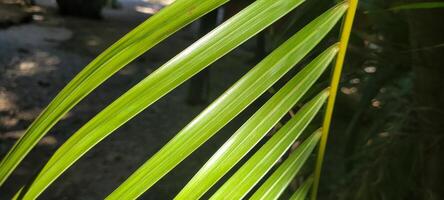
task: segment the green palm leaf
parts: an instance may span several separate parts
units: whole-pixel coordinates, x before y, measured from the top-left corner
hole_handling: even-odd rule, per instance
[[[323,131],[319,130],[314,133],[300,146],[290,155],[288,159],[283,162],[279,167],[265,182],[253,195],[251,199],[256,200],[261,199],[265,199],[269,200],[274,199],[278,199],[291,182],[302,167],[307,159],[311,154],[318,142]]]
[[[336,54],[338,45],[334,45],[315,59],[293,78],[281,89],[240,128],[210,159],[174,199],[196,199],[200,197],[225,174],[262,139],[269,130],[295,105],[314,83],[325,70]]]
[[[309,177],[296,191],[290,198],[290,200],[303,200],[307,199],[307,195],[313,183],[313,177]]]
[[[86,124],[77,132],[55,153],[42,170],[31,185],[24,196],[25,199],[34,199],[67,168],[97,143],[127,121],[167,93],[201,70],[263,29],[284,15],[304,1],[302,0],[282,0],[276,1],[262,0],[258,0],[247,8],[195,43],[154,72],[123,95]]]
[[[140,55],[167,37],[204,14],[220,6],[229,0],[177,0],[176,2],[161,11],[141,24],[101,54],[88,65],[59,93],[39,116],[30,126],[25,133],[2,160],[0,164],[0,184],[1,186],[8,177],[17,166],[45,134],[73,107],[88,94],[108,78],[120,69]]]
[[[156,182],[207,140],[264,92],[315,46],[328,32],[336,23],[347,8],[347,4],[341,4],[325,13],[305,27],[260,63],[251,71],[240,80],[218,99],[213,103],[174,137],[174,138],[152,157],[111,194],[108,198],[113,199],[127,198],[131,199],[138,196],[148,189]]]
[[[336,55],[337,57],[330,88],[323,91],[307,103],[244,164],[211,198],[216,199],[239,199],[244,197],[269,171],[298,138],[320,110],[327,98],[329,99],[325,115],[322,134],[319,130],[308,137],[276,170],[253,195],[251,199],[277,199],[302,167],[321,138],[318,158],[314,178],[309,178],[291,198],[296,199],[304,199],[313,183],[312,196],[315,200],[330,122],[348,40],[358,0],[351,0],[339,4],[325,12],[307,25],[253,68],[179,132],[176,136],[137,170],[110,195],[105,199],[136,199],[227,124],[271,87],[309,53],[337,23],[344,13],[348,10],[341,35],[341,41],[326,50],[305,67],[271,98],[243,125],[232,136],[209,160],[176,197],[176,199],[198,199],[206,192],[244,157],[279,121],[307,92],[321,75]],[[68,168],[93,147],[119,127],[172,90],[301,4],[305,0],[257,0],[249,6],[173,58],[113,102],[72,135],[53,155],[30,185],[21,189],[13,199],[35,199]],[[33,123],[0,163],[0,186],[21,161],[44,135],[74,106],[99,85],[134,59],[182,27],[230,0],[178,0],[143,23],[106,50],[81,71],[55,98]]]
[[[328,96],[329,92],[325,90],[318,95],[308,103],[289,121],[270,139],[226,182],[224,184],[210,199],[242,199],[260,180],[273,166],[290,147],[302,133],[318,112],[324,103]],[[304,155],[311,153],[304,150],[298,151]],[[298,162],[304,163],[304,157],[300,156]]]

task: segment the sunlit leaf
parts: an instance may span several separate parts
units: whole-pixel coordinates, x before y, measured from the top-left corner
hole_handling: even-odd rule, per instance
[[[307,195],[313,183],[313,177],[309,177],[296,191],[290,198],[290,200],[303,200],[307,199]]]
[[[244,156],[248,154],[297,102],[303,101],[302,96],[313,96],[306,94],[334,58],[339,50],[330,88],[323,91],[307,103],[281,128],[223,184],[211,198],[216,199],[240,199],[246,196],[276,164],[300,136],[319,111],[331,92],[323,126],[328,128],[346,48],[357,0],[352,0],[338,4],[312,21],[253,68],[232,86],[186,126],[159,151],[155,154],[105,199],[136,199],[238,115],[278,81],[313,49],[337,23],[345,12],[351,6],[344,23],[341,42],[329,48],[316,58],[289,81],[272,97],[243,125],[234,134],[211,158],[176,197],[176,199],[198,199],[234,167]],[[84,125],[58,149],[29,185],[21,188],[13,199],[35,199],[68,168],[98,143],[122,125],[175,88],[211,64],[285,15],[305,0],[256,0],[249,6],[170,60],[121,96]],[[56,97],[33,123],[22,137],[0,163],[0,186],[21,161],[44,135],[74,106],[108,78],[137,57],[170,35],[199,17],[230,0],[179,0],[152,17],[129,33],[100,55],[81,71]],[[251,199],[277,199],[288,186],[311,154],[319,140],[321,133],[317,131],[306,139],[276,170],[253,195]],[[310,177],[291,198],[304,199],[313,181],[313,192],[317,189],[320,168],[316,167],[314,182]],[[317,166],[321,166],[327,134],[323,134],[318,159]],[[422,4],[400,9],[418,9],[441,6],[440,5]]]
[[[139,83],[106,108],[86,124],[61,146],[48,162],[31,185],[24,196],[25,199],[34,199],[51,183],[64,171],[85,153],[113,131],[170,91],[194,75],[225,54],[256,34],[303,2],[303,0],[280,0],[276,1],[262,0],[258,0],[247,8],[205,36],[172,59]],[[143,191],[146,186],[142,186],[142,190],[137,192],[136,196]],[[126,193],[130,196],[134,193]]]
[[[251,199],[258,200],[258,199],[267,200],[278,199],[291,182],[302,167],[305,163],[318,143],[322,132],[323,131],[319,130],[314,133],[287,158],[279,167],[252,196]]]
[[[224,183],[210,199],[241,199],[259,182],[290,147],[302,133],[318,112],[324,103],[328,96],[328,90],[325,90],[299,110],[297,114],[292,118],[259,149],[229,180]],[[301,150],[294,152],[299,155],[297,160],[303,164],[305,156],[308,153],[307,157],[311,152],[306,151],[307,149],[303,144]],[[320,134],[316,134],[317,139]]]
[[[337,22],[347,8],[347,4],[340,4],[327,12],[315,20],[304,28],[247,74],[182,130],[167,144],[141,167],[136,172],[115,191],[108,197],[114,199],[133,197],[138,196],[150,187],[207,140],[231,120],[239,113],[264,92],[297,62],[313,48],[328,32]]]
[[[225,174],[263,138],[266,134],[301,98],[315,82],[324,71],[336,55],[337,49],[337,45],[335,45],[316,58],[309,64],[283,87],[242,126],[207,162],[186,186],[182,190],[174,199],[196,199],[200,197]]]
[[[16,167],[46,133],[73,107],[88,94],[108,78],[130,62],[167,37],[204,14],[220,6],[229,0],[177,0],[176,2],[162,10],[154,16],[151,17],[102,53],[81,71],[52,101],[47,107],[29,127],[25,133],[2,160],[0,164],[0,184],[1,186]]]

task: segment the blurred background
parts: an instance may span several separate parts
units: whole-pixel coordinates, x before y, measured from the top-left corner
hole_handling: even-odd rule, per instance
[[[444,21],[444,6],[401,7],[407,3],[423,2],[418,0],[361,0],[354,25],[338,96],[321,184],[319,199],[444,199]],[[129,31],[175,0],[0,0],[0,158],[4,155],[49,102],[75,75],[95,57]],[[157,151],[195,116],[265,56],[310,21],[336,3],[334,0],[309,0],[291,13],[233,51],[144,111],[90,151],[42,195],[41,199],[101,199],[113,190],[147,159]],[[24,161],[0,190],[0,199],[8,199],[34,176],[57,148],[77,129],[110,103],[157,68],[225,20],[253,2],[253,0],[233,0],[221,8],[208,14],[165,40],[120,71],[92,93],[59,122]],[[147,192],[141,199],[172,199],[208,159],[241,124],[280,86],[300,69],[301,63],[268,92]],[[337,41],[339,30],[338,26],[307,59],[305,63],[326,47]],[[327,73],[316,87],[320,90],[329,84]],[[296,179],[288,191],[289,195],[300,181]]]

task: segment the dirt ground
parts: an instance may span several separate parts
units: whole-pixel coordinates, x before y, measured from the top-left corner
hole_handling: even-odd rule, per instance
[[[131,29],[161,8],[162,4],[139,0],[122,0],[123,8],[118,10],[104,9],[104,20],[92,20],[59,16],[53,0],[38,0],[37,4],[42,7],[42,14],[34,14],[32,22],[13,26],[0,30],[0,154],[4,155],[41,111],[67,82],[98,54]],[[190,106],[185,103],[189,83],[186,83],[153,105],[116,131],[92,150],[58,179],[43,195],[41,199],[77,199],[81,200],[102,199],[114,189],[155,152],[206,106]],[[67,138],[108,104],[155,69],[196,40],[195,24],[179,32],[160,44],[119,72],[97,89],[73,109],[63,120],[58,123],[17,169],[0,190],[0,199],[8,199],[39,170],[52,154]],[[171,199],[209,157],[249,114],[248,112],[229,125],[158,183],[144,195],[143,199]],[[250,60],[253,56],[250,52],[251,44],[242,46],[211,66],[211,100],[217,97],[251,67]]]

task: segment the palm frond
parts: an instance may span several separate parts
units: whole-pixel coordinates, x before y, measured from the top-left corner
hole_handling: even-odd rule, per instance
[[[312,198],[316,198],[317,188],[335,99],[357,1],[351,0],[338,4],[325,12],[304,27],[254,67],[188,124],[159,151],[149,159],[113,192],[105,199],[136,199],[146,191],[238,115],[271,87],[313,50],[333,28],[347,11],[340,42],[328,48],[303,68],[274,95],[252,116],[233,135],[208,161],[174,199],[198,199],[227,174],[240,160],[246,156],[283,117],[312,87],[336,56],[330,88],[324,90],[307,103],[230,177],[213,195],[210,199],[242,199],[269,173],[272,175],[253,193],[252,199],[278,199],[309,157],[320,140],[320,148],[314,178],[309,178],[292,197],[292,199],[304,199],[313,182]],[[32,183],[18,192],[15,199],[35,199],[68,168],[108,135],[175,88],[300,5],[305,0],[257,0],[246,8],[177,55],[129,90],[108,106],[73,134],[54,154],[35,178]],[[100,55],[81,71],[56,97],[33,123],[0,164],[0,186],[14,169],[26,155],[60,118],[100,84],[131,61],[182,27],[229,0],[178,0],[133,30]],[[272,174],[270,171],[282,156],[299,137],[319,112],[328,98],[328,102],[322,130],[311,134]]]
[[[128,91],[92,119],[81,128],[57,150],[36,178],[27,191],[25,198],[33,198],[37,196],[64,171],[87,151],[120,126],[129,120],[150,105],[201,70],[250,38],[303,2],[303,0],[281,0],[277,1],[259,0],[254,3],[183,51]]]
[[[265,182],[253,195],[251,199],[265,199],[269,200],[274,199],[278,199],[302,167],[305,162],[311,154],[317,144],[318,144],[322,131],[318,130],[314,133],[291,154],[279,167]]]
[[[2,185],[16,167],[40,140],[65,114],[94,89],[111,76],[130,62],[172,34],[201,16],[218,7],[229,0],[177,0],[176,2],[164,9],[154,16],[150,18],[127,34],[101,54],[89,64],[76,76],[67,85],[52,101],[27,129],[25,133],[16,143],[0,163],[0,185]]]
[[[325,90],[308,103],[288,122],[264,145],[227,181],[224,184],[210,199],[222,199],[226,198],[231,199],[242,199],[260,180],[273,166],[279,159],[290,147],[302,133],[321,108],[328,96],[328,90]],[[298,160],[302,166],[303,162],[302,160]],[[301,150],[298,148],[299,152],[306,152]],[[312,152],[309,152],[308,155]]]
[[[290,198],[290,200],[303,200],[307,199],[307,195],[313,183],[313,177],[309,177],[296,191]]]
[[[315,46],[328,32],[338,21],[347,8],[347,4],[340,4],[325,13],[305,27],[288,41],[262,61],[257,66],[234,85],[229,90],[213,103],[183,129],[167,144],[144,164],[120,186],[110,195],[109,199],[133,197],[132,195],[134,190],[140,190],[135,194],[139,195],[145,191],[160,178],[173,168],[226,124],[264,92],[283,75],[276,77],[270,76],[260,70],[262,68],[269,70],[269,72],[275,72],[280,71],[280,62],[285,61],[288,69],[295,64]],[[261,79],[266,77],[271,79]]]
[[[314,83],[317,79],[325,70],[336,54],[337,46],[335,45],[327,50],[315,59],[285,85],[246,122],[233,135],[207,162],[182,190],[176,197],[176,199],[190,199],[199,198],[251,150],[267,133],[302,97],[305,93]]]

